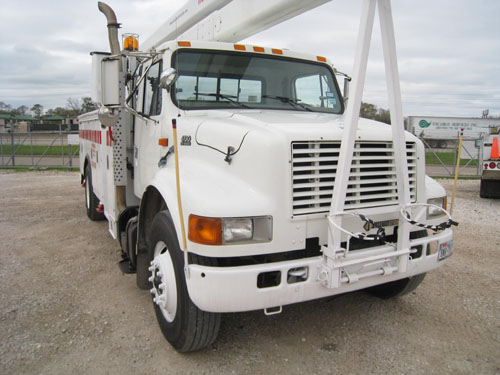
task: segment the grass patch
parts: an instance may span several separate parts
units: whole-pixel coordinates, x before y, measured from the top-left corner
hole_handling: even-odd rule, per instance
[[[441,165],[439,159],[446,165],[451,165],[451,166],[455,165],[455,159],[456,155],[452,152],[440,152],[434,153],[430,152],[426,152],[426,164],[433,165]],[[464,167],[467,163],[468,166],[478,166],[478,160],[464,159],[460,159],[460,165]]]
[[[61,156],[64,151],[64,156],[69,156],[69,145],[62,146],[52,145],[54,146],[38,145],[32,145],[34,146],[26,145],[14,145],[14,148],[16,155],[28,156],[33,155],[38,156],[42,155],[57,156]],[[12,147],[9,145],[1,145],[0,152],[4,155],[10,156],[12,152]],[[79,156],[79,146],[75,145],[71,149],[73,156]]]

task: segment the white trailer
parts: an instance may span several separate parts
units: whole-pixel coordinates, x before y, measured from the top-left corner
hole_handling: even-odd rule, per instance
[[[481,169],[481,174],[480,197],[485,198],[500,198],[500,154],[499,150],[500,136],[500,127],[490,127],[490,133],[482,136],[480,145]]]
[[[102,105],[100,110],[80,117],[80,168],[85,189],[87,213],[91,220],[108,219],[110,235],[119,240],[123,251],[122,271],[136,274],[138,287],[150,290],[159,325],[167,340],[181,353],[204,348],[216,339],[222,313],[262,309],[267,314],[279,313],[285,305],[363,289],[385,298],[405,294],[417,287],[427,272],[444,264],[452,251],[452,221],[446,211],[446,193],[441,186],[425,175],[424,146],[415,136],[404,132],[389,0],[365,0],[353,74],[353,89],[347,105],[335,78],[340,74],[326,57],[269,47],[240,44],[236,41],[327,1],[286,0],[266,1],[191,0],[147,41],[147,49],[138,52],[136,36],[126,36],[120,49],[115,13],[103,3],[98,5],[108,18],[111,53],[93,53],[93,96]],[[393,126],[358,118],[376,3],[379,8]]]
[[[445,148],[451,146],[456,146],[461,132],[464,140],[479,140],[483,134],[489,134],[489,128],[500,126],[500,118],[473,118],[451,117],[425,116],[409,116],[409,130],[420,139],[424,140],[428,147],[437,148]]]

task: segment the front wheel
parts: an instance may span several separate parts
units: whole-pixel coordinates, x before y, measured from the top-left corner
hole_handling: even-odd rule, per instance
[[[411,277],[402,279],[368,288],[367,292],[379,298],[386,299],[398,297],[409,293],[416,289],[424,279],[426,274],[422,273]],[[422,238],[427,236],[427,231],[425,230],[410,232],[410,239]]]
[[[184,256],[179,246],[173,223],[168,211],[161,211],[155,217],[152,224],[149,253],[150,265],[150,279],[152,296],[155,313],[162,332],[171,345],[179,352],[190,352],[202,349],[210,345],[217,339],[221,318],[220,314],[210,313],[198,309],[190,299],[187,289],[184,271]]]
[[[412,277],[399,280],[375,286],[367,289],[368,292],[373,295],[382,299],[388,299],[398,297],[409,293],[416,289],[424,279],[426,274],[424,273]]]

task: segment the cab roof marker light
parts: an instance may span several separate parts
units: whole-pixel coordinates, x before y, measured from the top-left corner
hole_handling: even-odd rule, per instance
[[[272,53],[275,54],[279,55],[283,55],[283,50],[279,49],[272,49]]]
[[[177,43],[179,47],[191,47],[191,42],[189,41],[178,41]]]
[[[317,60],[320,62],[322,62],[326,63],[327,61],[327,59],[325,57],[321,56],[317,56]]]
[[[235,50],[246,51],[246,49],[245,45],[238,44],[234,44],[234,48]]]
[[[266,50],[262,47],[254,46],[253,48],[254,52],[264,53],[265,51]]]

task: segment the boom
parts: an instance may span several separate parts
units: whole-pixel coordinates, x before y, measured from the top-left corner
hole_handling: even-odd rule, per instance
[[[156,31],[143,45],[144,50],[155,48],[168,40],[181,39],[229,42],[237,42],[330,1],[332,0],[312,0],[308,1],[298,0],[251,0],[189,0],[186,5],[179,10]]]

